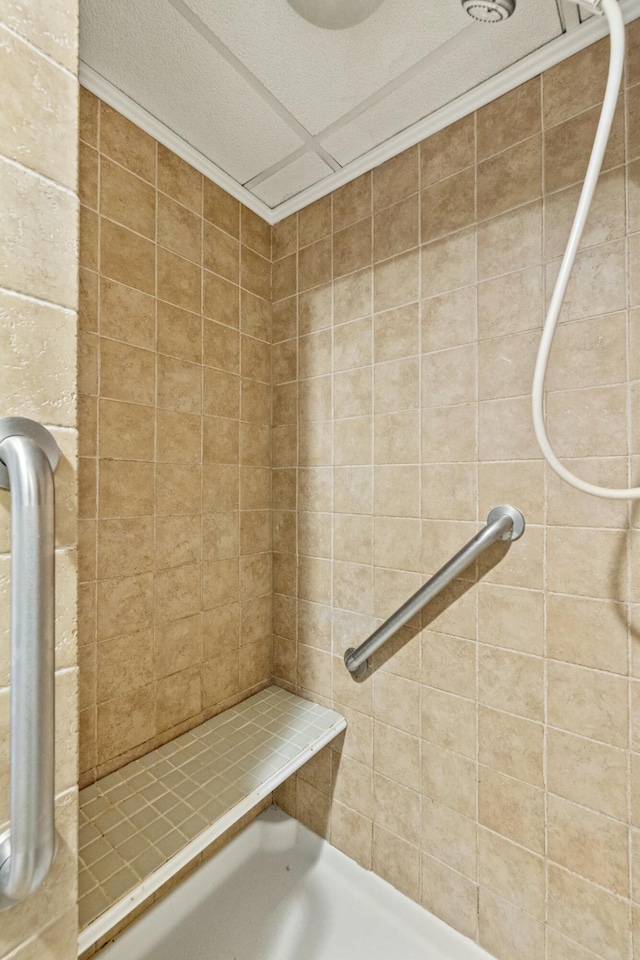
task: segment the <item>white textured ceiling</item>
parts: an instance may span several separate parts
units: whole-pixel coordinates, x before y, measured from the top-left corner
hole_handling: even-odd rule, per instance
[[[519,0],[512,19],[497,25],[476,23],[467,17],[458,0],[385,0],[368,20],[344,31],[322,30],[298,16],[285,0],[90,0],[81,0],[81,61],[93,71],[162,124],[271,209],[351,164],[395,135],[438,110],[561,35],[564,30],[555,0]]]
[[[234,0],[186,0],[187,4],[277,98],[312,134],[316,135],[383,87],[471,24],[458,0],[387,0],[364,23],[345,30],[328,30],[316,27],[298,15],[285,0],[253,0],[247,5],[251,15],[238,14],[243,5]]]

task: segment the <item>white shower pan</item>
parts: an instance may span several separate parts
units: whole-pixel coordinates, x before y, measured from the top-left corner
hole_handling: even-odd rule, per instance
[[[367,871],[273,806],[98,954],[99,960],[252,960],[493,960],[487,953],[410,900],[374,874]]]

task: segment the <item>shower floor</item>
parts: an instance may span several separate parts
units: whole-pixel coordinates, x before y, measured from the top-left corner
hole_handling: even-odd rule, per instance
[[[97,960],[268,960],[491,960],[489,955],[370,872],[362,868],[294,820],[272,806],[235,839],[99,953]]]

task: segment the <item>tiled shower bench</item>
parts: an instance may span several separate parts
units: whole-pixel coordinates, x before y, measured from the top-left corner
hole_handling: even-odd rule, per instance
[[[80,954],[90,950],[195,858],[236,823],[346,727],[346,720],[338,713],[305,700],[278,687],[271,686],[81,791],[80,796],[79,872]]]

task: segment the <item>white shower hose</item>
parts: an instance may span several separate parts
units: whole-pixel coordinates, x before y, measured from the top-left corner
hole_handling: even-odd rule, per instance
[[[617,0],[599,0],[598,6],[603,12],[607,20],[610,34],[610,61],[605,95],[599,122],[585,179],[571,231],[551,300],[542,335],[534,373],[532,393],[532,410],[535,433],[544,457],[558,476],[577,489],[585,493],[609,499],[640,499],[640,487],[626,488],[608,488],[589,483],[574,475],[559,461],[550,444],[547,434],[544,416],[544,386],[548,362],[558,319],[599,176],[604,155],[607,146],[621,84],[624,61],[625,41],[624,22]],[[589,78],[584,78],[584,83],[589,83]]]

